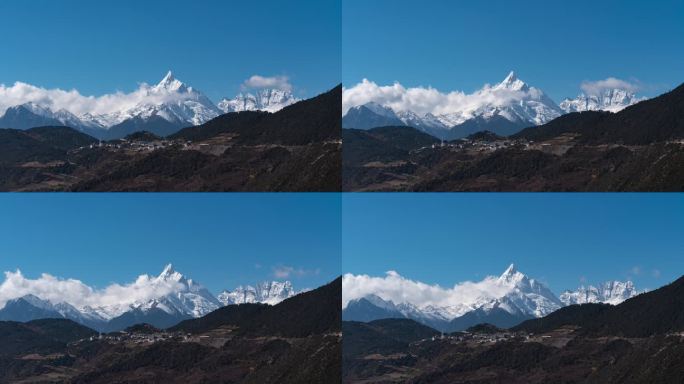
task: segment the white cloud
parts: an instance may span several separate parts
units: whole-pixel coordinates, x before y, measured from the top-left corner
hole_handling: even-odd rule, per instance
[[[89,306],[93,307],[131,304],[135,302],[146,301],[166,295],[181,290],[183,285],[178,282],[160,279],[146,275],[139,276],[134,282],[122,285],[118,284],[112,284],[102,289],[95,289],[76,279],[63,279],[44,273],[39,278],[33,279],[26,278],[18,269],[16,272],[5,272],[5,279],[0,286],[0,308],[4,307],[7,301],[31,294],[54,303],[66,302],[77,307]]]
[[[542,91],[532,87],[527,90],[518,90],[495,87],[487,84],[481,89],[473,93],[469,94],[460,91],[442,92],[432,87],[420,87],[406,88],[397,81],[392,85],[383,86],[364,78],[361,82],[349,88],[343,88],[343,114],[347,113],[350,108],[372,102],[387,106],[397,112],[406,111],[411,111],[421,115],[429,113],[436,115],[459,113],[467,117],[484,106],[505,106],[518,102],[522,99],[541,97]]]
[[[638,84],[619,79],[612,77],[610,77],[603,80],[593,81],[583,81],[580,87],[587,95],[601,95],[604,91],[617,88],[626,90],[630,92],[636,92],[641,88]]]
[[[656,278],[656,279],[660,278],[661,274],[660,270],[658,269],[653,269],[651,273],[652,277]]]
[[[272,268],[273,276],[278,279],[286,279],[292,277],[303,277],[309,275],[316,275],[320,274],[320,269],[312,269],[312,270],[301,268],[297,268],[290,266],[283,265],[279,265]]]
[[[129,93],[119,92],[97,96],[83,96],[77,89],[63,90],[58,88],[48,89],[21,82],[17,82],[10,86],[0,83],[0,117],[7,108],[25,103],[32,102],[55,111],[62,109],[66,110],[78,116],[87,113],[98,115],[113,113],[132,108],[142,102],[153,104],[178,101],[194,96],[194,93],[180,93],[172,90],[143,83],[137,89]]]
[[[404,303],[419,303],[423,306],[431,305],[442,306],[473,305],[475,301],[484,297],[493,298],[501,297],[510,290],[510,286],[499,281],[497,277],[489,276],[479,282],[468,281],[457,284],[450,288],[442,287],[436,284],[432,285],[406,278],[394,271],[388,271],[384,277],[374,277],[367,275],[344,274],[342,281],[343,288],[342,301],[343,309],[352,300],[361,298],[368,295],[373,294],[378,296],[385,300],[392,300],[395,304]]]
[[[289,78],[286,76],[282,76],[266,77],[258,75],[252,75],[249,79],[245,80],[243,84],[243,88],[274,88],[279,89],[285,91],[292,91],[292,86],[289,82]]]

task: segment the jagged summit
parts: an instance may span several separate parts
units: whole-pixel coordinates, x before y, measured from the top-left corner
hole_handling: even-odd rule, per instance
[[[495,89],[506,89],[520,91],[525,91],[529,90],[529,86],[523,81],[519,79],[514,71],[510,71],[509,73],[503,81],[495,86]]]
[[[185,84],[176,78],[171,70],[169,70],[162,80],[156,85],[155,90],[159,91],[162,90],[182,92],[186,92],[188,90]]]
[[[516,267],[514,263],[511,263],[507,269],[503,272],[502,276],[511,275],[515,274],[517,271]]]
[[[176,281],[180,280],[184,278],[182,274],[176,271],[171,263],[168,263],[164,268],[162,272],[158,275],[158,279],[161,280],[176,280]]]
[[[516,283],[528,278],[522,273],[518,271],[514,263],[511,263],[507,269],[499,276],[499,281],[506,283]]]
[[[503,79],[502,84],[511,84],[519,79],[517,77],[515,71],[511,70],[504,80]]]

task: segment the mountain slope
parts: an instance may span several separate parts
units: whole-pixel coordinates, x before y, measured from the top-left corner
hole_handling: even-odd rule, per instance
[[[233,142],[245,145],[270,144],[293,145],[305,145],[316,142],[340,139],[341,84],[333,89],[313,98],[297,102],[271,114],[264,112],[247,112],[229,113],[218,117],[202,125],[184,129],[169,137],[196,141],[209,138],[221,134],[231,134],[236,135]]]
[[[369,322],[342,321],[343,341],[343,357],[348,358],[373,354],[380,354],[387,355],[405,352],[409,343],[429,338],[440,335],[438,331],[412,320],[406,319],[386,319]]]
[[[341,319],[341,277],[326,285],[310,291],[302,293],[285,300],[274,306],[270,306],[262,304],[250,304],[230,305],[212,312],[203,317],[184,321],[173,327],[169,330],[197,333],[204,332],[225,325],[237,326],[239,334],[260,335],[268,334],[289,337],[304,337],[314,334],[320,334],[339,331]]]
[[[393,305],[386,305],[383,300],[374,295],[373,295],[350,301],[343,311],[342,316],[343,321],[347,321],[370,322],[376,320],[394,318],[401,319],[406,317]]]
[[[348,112],[342,117],[342,128],[363,129],[369,129],[377,127],[390,126],[400,126],[404,125],[404,122],[398,118],[396,114],[391,109],[383,107],[375,103],[370,103],[350,108]]]
[[[522,137],[532,140],[540,140],[549,139],[565,133],[580,133],[580,142],[588,144],[605,144],[622,143],[632,145],[644,145],[652,143],[684,138],[684,83],[673,90],[655,98],[643,101],[628,107],[614,114],[607,112],[589,112],[573,113],[562,116],[542,126],[528,128],[514,135],[518,137]]]
[[[403,160],[408,156],[408,152],[425,146],[429,146],[440,142],[440,140],[430,135],[411,127],[399,127],[378,127],[367,130],[353,129],[343,129],[342,132],[344,144],[342,148],[343,154],[342,158],[344,163],[350,166],[362,165],[372,161],[377,161],[388,162],[396,160]]]
[[[60,318],[64,317],[51,306],[41,305],[41,300],[31,294],[20,298],[9,300],[1,310],[0,308],[0,321],[10,321],[25,322],[38,319],[55,318]]]
[[[98,334],[95,331],[69,320],[61,319],[44,319],[24,323],[9,321],[0,321],[0,357],[3,355],[13,355],[33,353],[47,354],[62,351],[67,343]]]
[[[684,277],[681,277],[672,283],[656,290],[641,294],[614,306],[603,304],[592,304],[574,305],[563,308],[543,318],[526,321],[514,329],[519,329],[539,332],[553,329],[563,325],[575,325],[581,327],[583,333],[593,335],[612,335],[628,337],[647,337],[653,335],[684,331]]]
[[[47,117],[39,115],[30,110],[26,105],[18,105],[7,109],[0,119],[0,128],[25,129],[43,126],[61,126],[64,124],[56,119],[51,117]]]

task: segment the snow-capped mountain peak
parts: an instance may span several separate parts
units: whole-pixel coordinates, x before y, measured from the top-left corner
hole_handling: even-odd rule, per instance
[[[499,281],[506,283],[516,283],[526,278],[527,277],[516,269],[515,264],[511,263],[507,269],[499,276]]]
[[[176,271],[171,263],[168,263],[162,271],[158,276],[157,279],[161,281],[169,281],[167,280],[175,281],[180,282],[178,281],[184,280],[184,276],[180,273]]]
[[[502,82],[498,84],[493,88],[498,89],[506,89],[518,91],[525,91],[529,90],[529,86],[523,81],[519,79],[514,71],[510,71],[510,72]]]
[[[171,70],[169,70],[163,79],[155,86],[155,90],[164,90],[174,92],[184,92],[189,91],[187,87],[184,83],[177,79],[176,79]]]

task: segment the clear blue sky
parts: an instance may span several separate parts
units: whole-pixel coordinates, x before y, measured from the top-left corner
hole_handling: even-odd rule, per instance
[[[298,271],[289,278],[297,288],[313,288],[328,282],[340,275],[340,196],[335,194],[189,194],[0,194],[0,271],[20,269],[27,277],[35,278],[44,272],[61,277],[75,278],[101,288],[112,282],[129,283],[142,273],[158,275],[169,261],[179,271],[203,284],[216,294],[223,289],[274,279],[273,267],[291,267]]]
[[[386,270],[395,270],[405,277],[448,287],[465,280],[481,280],[485,275],[500,275],[510,263],[515,263],[519,270],[546,283],[556,293],[578,287],[583,276],[591,284],[613,279],[632,279],[639,288],[656,288],[684,275],[684,199],[681,194],[554,194],[472,194],[468,193],[442,194],[346,194],[343,198],[343,272],[383,277]],[[659,270],[660,277],[654,277],[654,270]]]
[[[2,47],[2,59],[0,63],[0,82],[9,85],[19,81],[50,88],[77,89],[87,95],[99,95],[117,90],[132,91],[140,82],[157,83],[171,68],[178,78],[202,91],[215,101],[224,96],[235,96],[244,80],[255,74],[265,76],[284,75],[289,76],[298,96],[312,96],[332,88],[340,82],[341,0],[303,0],[289,1],[271,0],[249,1],[200,0],[192,1],[170,0],[59,0],[2,0],[0,4]]]
[[[431,85],[443,91],[452,90],[474,91],[486,83],[498,83],[513,69],[528,83],[542,89],[557,102],[568,96],[573,97],[580,93],[579,84],[585,80],[595,81],[612,76],[626,80],[637,79],[646,85],[641,95],[652,96],[684,83],[684,3],[680,0],[645,1],[637,0],[514,1],[502,0],[475,1],[423,0],[343,0],[343,23],[342,53],[343,59],[343,83],[347,86],[355,84],[365,77],[380,84],[390,84],[397,80],[405,86]]]

